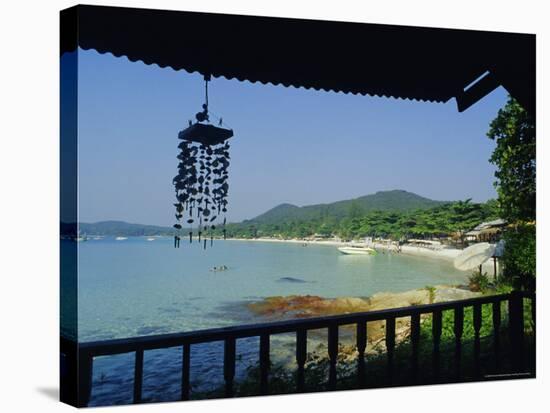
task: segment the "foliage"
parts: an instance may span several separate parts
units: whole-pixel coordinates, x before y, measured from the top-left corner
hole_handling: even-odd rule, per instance
[[[488,289],[489,285],[489,281],[487,273],[482,273],[478,270],[474,270],[468,279],[468,285],[470,290],[476,292],[484,292]]]
[[[515,281],[527,282],[535,277],[536,271],[536,225],[521,224],[507,230],[504,236],[506,246],[503,257],[504,265],[504,274],[505,278]]]
[[[485,203],[473,203],[469,200],[441,204],[427,209],[419,209],[408,211],[382,210],[367,211],[358,204],[351,203],[348,208],[348,215],[341,219],[331,216],[326,216],[308,220],[286,219],[281,215],[277,216],[281,221],[264,223],[255,221],[248,221],[238,224],[228,224],[227,233],[228,237],[249,238],[255,235],[286,238],[302,238],[315,235],[327,237],[335,235],[345,239],[357,239],[369,236],[399,239],[406,237],[427,237],[449,235],[459,231],[466,232],[482,222],[498,218],[498,208],[495,201],[489,201]],[[256,230],[250,231],[252,224]]]
[[[503,109],[499,110],[497,117],[491,123],[488,137],[496,141],[496,147],[490,159],[497,168],[495,185],[497,189],[501,216],[509,222],[510,226],[504,234],[505,248],[503,257],[504,271],[504,277],[518,286],[523,285],[533,289],[536,270],[536,229],[534,223],[536,219],[536,140],[534,119],[511,97]]]
[[[497,117],[491,122],[488,137],[496,141],[496,147],[490,159],[497,168],[494,176],[498,179],[495,183],[502,212],[502,217],[510,222],[522,221],[528,222],[536,219],[536,146],[535,127],[533,119],[513,98],[509,98],[508,102],[498,113]]]
[[[378,210],[389,211],[409,211],[430,208],[441,204],[445,202],[428,199],[413,193],[402,190],[392,190],[388,191],[380,191],[372,194],[349,200],[344,200],[326,204],[309,205],[301,207],[286,203],[275,207],[249,221],[262,225],[271,224],[280,224],[281,222],[324,221],[334,220],[339,221],[345,218],[364,215],[366,213]]]
[[[430,304],[434,303],[436,295],[436,288],[433,286],[425,286],[425,288],[427,291],[429,295],[429,302]]]

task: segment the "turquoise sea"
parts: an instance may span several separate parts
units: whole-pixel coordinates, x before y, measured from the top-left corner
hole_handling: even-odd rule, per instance
[[[78,243],[78,340],[87,341],[186,331],[262,321],[247,310],[246,303],[275,295],[319,295],[325,297],[353,296],[365,297],[381,291],[397,292],[432,285],[464,282],[468,274],[456,270],[445,261],[391,254],[379,254],[375,256],[344,256],[333,246],[247,241],[214,241],[214,246],[205,251],[196,243],[192,245],[182,242],[182,248],[173,249],[173,239],[166,237],[149,241],[144,236],[119,241],[109,238]],[[133,354],[95,358],[91,406],[132,402]],[[143,396],[148,400],[178,400],[181,374],[181,348],[145,352]],[[191,379],[194,390],[206,390],[222,383],[223,343],[193,345],[191,357]],[[237,376],[244,374],[246,367],[257,361],[258,339],[246,339],[237,341]],[[281,336],[279,345],[272,344],[273,352],[292,354],[292,340]],[[226,271],[212,272],[212,266],[228,266]]]

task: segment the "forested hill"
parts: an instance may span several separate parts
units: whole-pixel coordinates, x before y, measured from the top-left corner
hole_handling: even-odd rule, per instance
[[[287,238],[302,238],[314,235],[326,237],[338,236],[344,239],[357,239],[368,236],[378,236],[399,239],[407,237],[442,236],[470,230],[482,222],[498,218],[498,210],[496,201],[492,200],[482,203],[473,203],[469,200],[448,202],[431,200],[409,192],[400,190],[380,192],[350,200],[341,201],[333,203],[300,207],[289,204],[282,204],[253,219],[226,226],[228,237],[247,238],[267,236]]]
[[[170,227],[168,227],[128,223],[123,221],[103,221],[95,223],[79,223],[79,229],[81,234],[87,234],[111,236],[141,236],[164,235],[173,234],[174,230]]]
[[[449,202],[431,200],[409,192],[400,190],[379,192],[354,199],[327,204],[322,204],[299,207],[291,204],[282,204],[250,220],[246,220],[240,223],[230,223],[226,227],[228,237],[249,238],[263,236],[270,236],[288,238],[301,238],[317,234],[324,236],[339,236],[346,239],[360,238],[367,236],[383,236],[398,239],[405,236],[425,236],[438,235],[470,230],[481,222],[499,218],[496,201],[473,203],[469,200]],[[80,234],[115,236],[145,236],[174,234],[174,229],[170,227],[136,224],[119,221],[104,221],[95,223],[79,223]],[[76,224],[62,224],[61,232],[75,234]],[[223,236],[222,229],[219,225],[210,235]],[[188,233],[184,228],[183,233]]]
[[[347,217],[351,214],[362,215],[374,211],[384,211],[403,212],[427,209],[446,203],[443,201],[435,201],[404,190],[392,190],[390,191],[380,191],[372,194],[349,200],[344,200],[332,203],[311,205],[300,207],[290,204],[281,204],[258,216],[257,217],[244,222],[262,224],[279,224],[283,222],[294,221],[309,221],[329,218],[330,219],[340,220]]]

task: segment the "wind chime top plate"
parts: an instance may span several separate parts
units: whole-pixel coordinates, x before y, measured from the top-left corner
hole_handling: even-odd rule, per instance
[[[216,145],[225,141],[233,136],[233,132],[232,130],[214,126],[210,124],[196,123],[179,132],[178,137],[179,139],[196,142],[209,146],[212,145]]]

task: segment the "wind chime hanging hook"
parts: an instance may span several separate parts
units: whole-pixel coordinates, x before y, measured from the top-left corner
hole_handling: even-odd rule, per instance
[[[208,83],[211,75],[205,75],[205,102],[202,106],[202,110],[195,115],[196,122],[189,121],[189,127],[179,132],[178,137],[182,142],[177,147],[181,150],[177,157],[180,161],[178,165],[178,174],[173,180],[177,202],[173,205],[177,208],[175,215],[177,222],[174,226],[177,232],[174,238],[174,247],[179,248],[181,239],[182,225],[183,220],[189,227],[189,242],[193,243],[194,226],[199,243],[206,249],[208,236],[212,246],[214,233],[216,229],[217,219],[223,215],[223,235],[225,240],[226,234],[225,226],[226,222],[228,187],[229,145],[228,139],[233,136],[233,130],[221,128],[221,119],[218,127],[210,124],[208,94]]]
[[[198,112],[195,116],[197,121],[200,122],[209,122],[208,105],[208,83],[210,80],[210,75],[206,75],[204,78],[205,82],[205,102],[202,106],[203,110],[202,112]],[[191,127],[191,122],[190,125]]]

